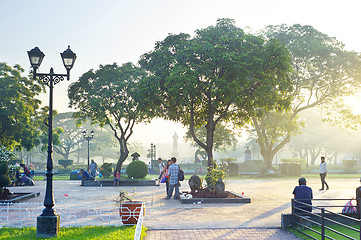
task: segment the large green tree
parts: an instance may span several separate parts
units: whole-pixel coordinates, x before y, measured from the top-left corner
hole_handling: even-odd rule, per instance
[[[44,90],[44,85],[37,80],[29,80],[28,78],[21,75],[24,71],[18,64],[13,67],[8,66],[6,63],[0,63],[0,144],[10,149],[14,148],[16,146],[24,147],[28,150],[33,148],[39,135],[39,122],[37,122],[37,111],[41,102],[35,97]]]
[[[227,128],[222,124],[217,124],[215,128],[214,135],[214,150],[218,152],[224,152],[229,150],[233,150],[235,149],[238,142],[238,141],[233,132],[228,128]],[[196,127],[195,130],[195,135],[198,136],[204,143],[206,140],[207,132],[205,126],[201,126],[203,127]],[[184,137],[184,138],[186,142],[191,142],[192,147],[199,147],[199,145],[195,142],[194,141],[190,131],[187,131],[185,136]]]
[[[239,123],[243,123],[253,114],[256,106],[272,109],[276,104],[283,105],[281,93],[288,90],[289,86],[288,76],[289,66],[288,51],[277,41],[272,40],[266,41],[259,37],[248,34],[234,25],[234,21],[229,19],[220,19],[215,26],[210,26],[204,29],[197,30],[194,38],[187,34],[168,35],[162,42],[157,42],[154,50],[141,56],[140,65],[151,73],[150,74],[143,87],[147,95],[152,96],[150,100],[158,115],[167,119],[178,121],[187,126],[195,142],[208,153],[208,166],[212,165],[213,158],[214,134],[217,124],[235,119]],[[195,129],[204,125],[206,129],[206,136],[205,140],[198,136]]]
[[[78,81],[74,83],[69,87],[68,94],[70,101],[69,106],[74,107],[79,110],[74,116],[78,119],[85,121],[89,118],[93,124],[98,124],[101,126],[109,125],[119,143],[119,158],[117,164],[117,169],[120,170],[122,165],[129,153],[127,142],[132,134],[135,123],[145,120],[147,115],[141,103],[144,95],[140,94],[138,87],[138,82],[147,75],[141,68],[137,67],[130,63],[119,66],[115,63],[111,65],[100,65],[99,69],[95,71],[91,70],[83,74]]]
[[[360,77],[361,63],[359,54],[354,52],[345,50],[344,46],[341,42],[318,31],[311,26],[304,26],[298,24],[290,26],[284,25],[266,27],[263,36],[271,39],[275,38],[282,42],[289,50],[291,54],[291,61],[293,69],[291,73],[291,77],[294,88],[292,95],[293,100],[288,112],[279,112],[276,114],[285,118],[277,124],[269,125],[269,116],[265,115],[260,117],[256,116],[252,118],[253,125],[258,135],[258,141],[267,169],[271,166],[273,156],[289,142],[292,135],[296,134],[299,129],[298,124],[296,120],[299,113],[305,110],[318,106],[324,106],[327,104],[336,106],[336,100],[344,96],[352,94],[360,88]]]

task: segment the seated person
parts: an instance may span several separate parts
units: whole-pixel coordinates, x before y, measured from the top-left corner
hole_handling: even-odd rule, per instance
[[[20,164],[20,167],[22,167],[24,171],[24,173],[27,177],[31,177],[31,173],[28,168],[28,166],[27,168],[25,164]]]
[[[84,186],[84,182],[87,180],[96,180],[88,174],[84,169],[79,169],[81,170],[77,173],[81,176],[81,186]]]
[[[302,202],[307,204],[312,205],[312,201],[313,197],[312,189],[310,187],[306,186],[306,182],[307,182],[305,178],[300,178],[299,181],[299,186],[296,186],[293,192],[295,201],[296,200],[299,200],[293,205],[296,207],[304,210],[306,211],[298,210],[300,209],[295,209],[295,213],[307,213],[304,211],[312,212],[312,208],[311,206],[307,206],[301,203]]]
[[[357,209],[358,213],[360,211],[361,197],[361,186],[357,188],[356,191],[356,195]],[[360,177],[360,181],[361,183],[361,179]]]

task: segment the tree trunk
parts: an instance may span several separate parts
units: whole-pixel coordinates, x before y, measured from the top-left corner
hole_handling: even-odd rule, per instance
[[[118,139],[120,146],[120,155],[117,163],[116,170],[121,171],[122,164],[126,159],[128,157],[129,153],[127,146],[127,144],[125,139],[122,135],[122,137]]]

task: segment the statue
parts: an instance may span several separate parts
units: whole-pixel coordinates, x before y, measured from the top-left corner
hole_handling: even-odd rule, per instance
[[[244,154],[245,154],[244,157],[245,161],[248,161],[252,159],[251,152],[251,151],[247,145],[246,151],[245,149]]]
[[[179,158],[178,147],[178,136],[176,132],[175,132],[173,136],[173,149],[172,156],[177,157],[175,158]]]

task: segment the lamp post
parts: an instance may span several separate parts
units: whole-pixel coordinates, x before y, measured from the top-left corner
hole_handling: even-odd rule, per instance
[[[82,133],[84,138],[88,141],[88,150],[87,165],[87,171],[89,174],[89,152],[90,140],[93,139],[94,133],[93,129],[90,133],[92,135],[85,135],[88,133],[84,130]]]
[[[60,221],[60,216],[56,214],[55,210],[53,208],[54,204],[53,187],[53,176],[52,145],[53,99],[53,86],[63,80],[65,76],[69,81],[70,77],[70,71],[74,64],[77,55],[71,51],[70,47],[69,45],[67,50],[60,54],[65,68],[66,68],[67,74],[55,74],[52,67],[50,69],[50,73],[37,73],[37,70],[40,66],[45,54],[37,47],[36,47],[28,52],[29,59],[33,70],[33,76],[34,80],[38,77],[42,81],[49,86],[49,106],[48,129],[48,149],[46,178],[46,189],[44,201],[44,205],[45,207],[41,215],[37,217],[37,237],[44,237],[48,238],[58,236]]]

